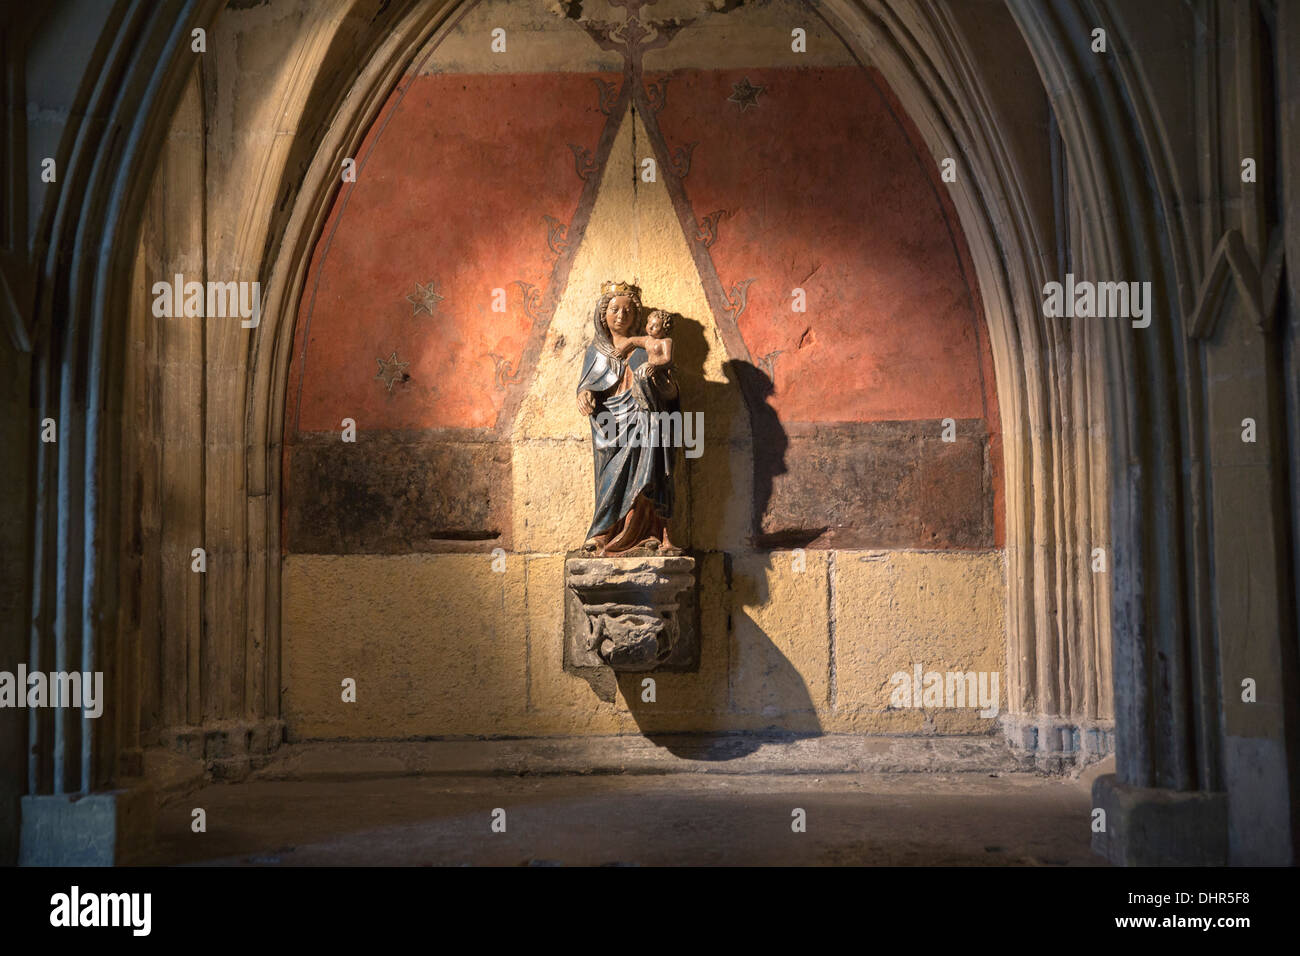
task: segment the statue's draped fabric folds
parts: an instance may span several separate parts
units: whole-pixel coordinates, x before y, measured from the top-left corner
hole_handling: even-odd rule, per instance
[[[595,506],[584,549],[608,555],[643,547],[659,551],[672,549],[667,530],[673,509],[676,450],[672,445],[666,416],[680,414],[678,391],[670,365],[654,363],[646,347],[652,340],[636,336],[642,331],[640,289],[623,283],[605,283],[593,313],[594,337],[586,352],[577,391],[580,409],[590,417],[593,443]]]

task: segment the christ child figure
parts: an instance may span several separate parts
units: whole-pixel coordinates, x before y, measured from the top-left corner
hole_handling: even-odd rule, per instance
[[[673,342],[669,336],[672,328],[672,314],[663,310],[655,309],[650,312],[646,320],[646,335],[629,338],[620,350],[619,354],[621,358],[625,358],[636,348],[645,348],[647,355],[647,362],[651,367],[650,372],[663,379],[667,379],[672,366]]]

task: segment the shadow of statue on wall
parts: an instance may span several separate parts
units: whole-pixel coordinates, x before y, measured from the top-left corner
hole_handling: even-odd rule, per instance
[[[776,385],[771,373],[748,362],[731,360],[724,367],[729,381],[735,381],[746,399],[749,415],[753,453],[752,458],[753,483],[751,517],[750,542],[756,550],[804,548],[823,535],[830,526],[780,528],[779,514],[770,514],[776,477],[789,473],[787,453],[791,440],[771,400],[776,392]]]

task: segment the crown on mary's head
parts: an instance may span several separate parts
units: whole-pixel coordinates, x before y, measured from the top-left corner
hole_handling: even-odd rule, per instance
[[[640,297],[641,290],[638,286],[624,282],[607,281],[602,285],[601,290],[602,295],[632,295]]]

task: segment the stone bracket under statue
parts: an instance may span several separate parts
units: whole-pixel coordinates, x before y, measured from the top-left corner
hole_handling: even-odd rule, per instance
[[[566,559],[565,669],[576,672],[692,672],[699,669],[699,644],[696,560],[688,556],[597,557],[573,552]]]

